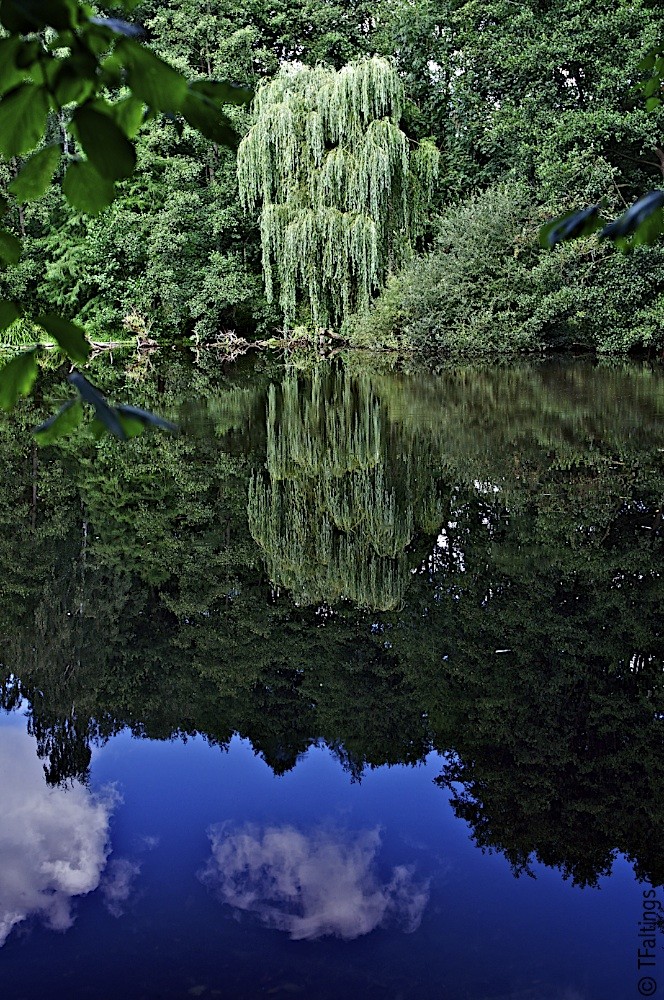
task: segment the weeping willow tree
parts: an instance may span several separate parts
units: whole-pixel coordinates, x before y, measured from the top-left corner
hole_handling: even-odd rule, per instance
[[[267,573],[276,584],[287,589],[299,604],[333,603],[345,598],[362,607],[392,611],[402,605],[408,578],[407,562],[402,550],[412,538],[412,519],[407,517],[401,524],[395,516],[394,494],[387,491],[375,492],[373,477],[365,472],[350,476],[351,483],[326,476],[314,481],[287,480],[275,485],[257,476],[250,483],[249,523],[252,534],[265,552]],[[363,506],[355,508],[350,518],[333,508],[346,491],[365,498]]]
[[[267,299],[278,299],[287,327],[292,326],[299,302],[307,304],[314,327],[335,325],[351,312],[367,308],[372,295],[382,286],[387,273],[409,258],[423,207],[430,196],[438,172],[439,154],[434,144],[427,140],[413,147],[399,125],[404,99],[402,82],[390,61],[376,57],[349,64],[338,71],[326,66],[285,65],[276,78],[260,87],[254,101],[255,122],[238,150],[238,174],[241,200],[247,209],[261,206],[261,239]]]

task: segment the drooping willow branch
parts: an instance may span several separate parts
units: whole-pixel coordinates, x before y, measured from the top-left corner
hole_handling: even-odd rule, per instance
[[[255,122],[238,150],[238,174],[241,198],[246,208],[261,207],[261,233],[264,275],[268,300],[278,299],[287,328],[293,324],[300,301],[308,306],[314,326],[326,327],[337,323],[352,311],[365,308],[390,271],[409,259],[423,206],[429,198],[438,173],[439,155],[433,143],[425,140],[411,153],[408,139],[399,126],[404,100],[403,85],[392,63],[375,57],[347,65],[338,71],[328,67],[285,66],[275,79],[259,88],[254,103]]]

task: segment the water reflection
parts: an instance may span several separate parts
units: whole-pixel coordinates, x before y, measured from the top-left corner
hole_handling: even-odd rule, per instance
[[[346,378],[342,370],[315,370],[307,381],[288,375],[279,388],[270,386],[266,418],[267,440],[266,474],[255,475],[250,482],[248,509],[250,531],[266,555],[268,573],[275,585],[287,588],[297,602],[309,604],[332,603],[344,597],[359,606],[383,611],[401,607],[408,577],[407,561],[402,556],[414,533],[414,508],[418,493],[411,463],[404,457],[395,473],[386,464],[384,423],[380,418],[379,402],[367,377]]]
[[[320,828],[304,833],[288,825],[260,828],[252,824],[236,829],[222,823],[208,830],[212,855],[201,875],[202,881],[214,888],[220,900],[235,910],[255,915],[265,926],[287,932],[293,940],[312,940],[332,935],[349,941],[390,923],[399,925],[407,934],[418,928],[429,897],[429,881],[418,881],[412,867],[403,865],[393,868],[387,881],[381,882],[376,871],[376,862],[381,843],[381,833],[377,828],[355,832],[333,831]]]
[[[115,858],[110,860],[100,887],[106,909],[113,916],[118,918],[124,915],[127,902],[135,892],[137,878],[141,872],[141,862],[124,858]]]
[[[501,851],[516,873],[527,873],[537,859],[584,885],[595,885],[621,850],[656,885],[664,882],[660,845],[664,832],[662,503],[664,496],[664,378],[648,368],[535,365],[509,369],[457,369],[409,374],[398,366],[356,371],[351,363],[295,372],[262,360],[251,373],[195,372],[169,357],[140,386],[148,409],[169,401],[184,408],[187,433],[176,439],[159,438],[42,453],[35,462],[15,430],[0,426],[0,455],[7,485],[0,508],[0,598],[2,705],[29,699],[30,724],[52,785],[85,775],[91,746],[124,728],[159,740],[200,732],[223,749],[238,732],[279,776],[293,769],[310,746],[326,745],[353,781],[382,764],[416,764],[435,748],[448,760],[439,781],[480,847]]]
[[[12,930],[33,916],[53,930],[64,931],[71,927],[75,918],[74,901],[98,888],[110,852],[109,820],[119,798],[112,789],[95,796],[79,782],[66,789],[47,787],[36,755],[34,741],[19,729],[0,729],[0,773],[2,777],[2,821],[0,828],[0,946],[4,945]]]

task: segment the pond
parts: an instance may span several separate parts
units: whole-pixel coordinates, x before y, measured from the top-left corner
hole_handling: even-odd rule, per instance
[[[10,1000],[75,998],[401,998],[405,1000],[623,1000],[664,992],[664,871],[663,636],[664,372],[655,366],[572,361],[424,368],[405,358],[355,358],[297,365],[269,357],[230,363],[169,354],[97,362],[96,378],[111,395],[159,410],[180,423],[180,434],[142,436],[124,445],[83,434],[57,448],[35,449],[27,430],[62,391],[46,374],[37,398],[0,426],[0,629],[0,982]]]

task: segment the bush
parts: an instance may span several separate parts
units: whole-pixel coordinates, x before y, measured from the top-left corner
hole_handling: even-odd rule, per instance
[[[434,351],[450,356],[521,352],[582,346],[604,353],[625,353],[634,349],[664,347],[664,249],[642,248],[627,256],[593,237],[549,251],[540,250],[537,231],[546,215],[525,184],[504,183],[448,208],[437,222],[433,249],[391,279],[369,313],[354,318],[346,327],[347,336],[360,347],[402,347]]]
[[[423,349],[434,348],[450,354],[466,354],[531,349],[539,346],[528,323],[530,273],[537,254],[532,231],[532,209],[527,188],[517,185],[501,185],[452,207],[437,221],[433,251],[416,260],[394,279],[378,301],[372,315],[358,320],[351,334],[354,341],[368,345],[372,338],[372,317],[376,315],[381,337],[392,326],[392,337],[402,345]]]
[[[603,354],[625,354],[631,351],[663,349],[664,340],[664,249],[660,247],[639,248],[629,255],[620,253],[612,245],[600,243],[595,236],[559,247],[553,252],[541,252],[533,275],[536,298],[533,311],[533,321],[542,331],[545,346],[554,349],[563,349],[575,345],[584,346]]]

